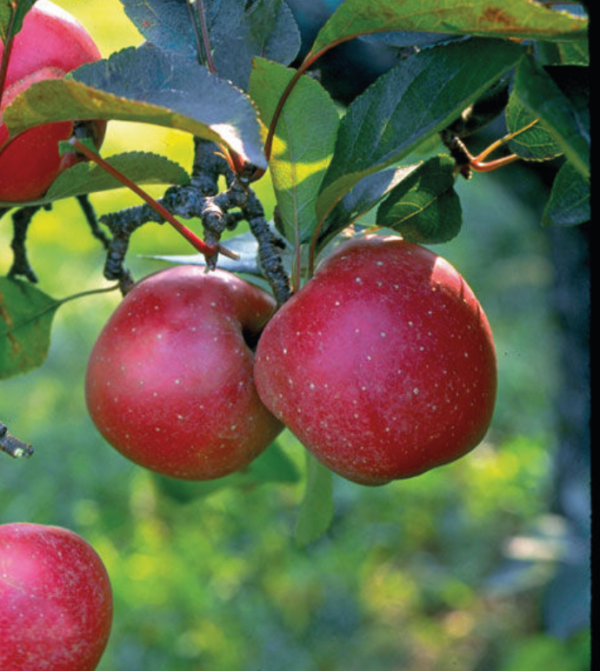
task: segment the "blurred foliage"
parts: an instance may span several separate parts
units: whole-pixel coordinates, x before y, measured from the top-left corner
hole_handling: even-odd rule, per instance
[[[544,668],[579,671],[589,668],[589,636],[585,631],[565,640],[546,636],[541,623],[541,596],[564,551],[564,525],[549,512],[552,455],[557,446],[553,401],[559,380],[556,326],[548,297],[553,279],[547,234],[540,226],[544,186],[535,175],[515,164],[499,175],[482,175],[457,186],[464,210],[463,232],[450,243],[434,247],[460,269],[483,303],[495,333],[499,364],[499,397],[494,423],[485,442],[460,462],[381,488],[366,488],[334,478],[334,522],[325,536],[300,549],[292,539],[303,482],[257,485],[249,481],[213,491],[163,480],[123,459],[101,439],[84,410],[83,383],[87,356],[100,329],[120,298],[113,292],[65,304],[57,313],[49,357],[40,369],[0,384],[0,417],[17,436],[35,445],[36,455],[23,463],[0,458],[0,522],[27,521],[68,526],[92,543],[107,565],[114,589],[115,615],[112,637],[98,671],[356,671],[367,668],[371,671],[537,671]],[[61,201],[36,217],[29,236],[31,262],[40,279],[40,288],[56,298],[107,284],[102,278],[103,251],[87,230],[76,201]],[[119,47],[143,41],[124,17],[119,1],[60,1],[87,25],[106,56]],[[192,151],[185,135],[116,123],[109,128],[104,154],[134,149],[159,151],[188,166]],[[189,248],[172,230],[151,224],[133,236],[129,264],[137,278],[157,268],[157,263],[136,255],[189,253]],[[100,214],[138,203],[133,195],[120,191],[91,197]],[[5,274],[11,262],[9,216],[0,221],[0,274]],[[287,432],[277,442],[301,473],[305,469],[303,450]],[[266,180],[257,186],[269,213],[274,205]]]

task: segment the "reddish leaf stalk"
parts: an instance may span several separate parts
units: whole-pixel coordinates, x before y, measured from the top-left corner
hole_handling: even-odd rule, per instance
[[[212,54],[212,50],[210,42],[210,38],[206,18],[206,14],[203,0],[196,0],[196,12],[200,22],[200,27],[202,42],[204,46],[204,51],[206,56],[207,66],[208,69],[211,73],[216,74],[216,68]]]
[[[265,155],[268,161],[271,156],[273,139],[283,108],[293,89],[303,74],[323,55],[332,48],[355,37],[356,36],[352,35],[331,43],[316,53],[308,53],[283,92],[276,108],[270,125],[265,143]]]
[[[112,166],[84,144],[75,138],[71,138],[70,144],[80,153],[90,160],[94,162],[125,186],[134,192],[156,211],[162,218],[173,226],[195,249],[208,258],[212,257],[219,252],[233,259],[238,259],[237,254],[219,245],[209,245],[200,238],[192,231],[176,219],[174,215],[136,184]]]

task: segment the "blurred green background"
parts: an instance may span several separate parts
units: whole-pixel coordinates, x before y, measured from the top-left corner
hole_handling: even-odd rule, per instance
[[[465,220],[461,236],[436,250],[456,265],[479,296],[494,330],[499,362],[499,398],[494,423],[484,443],[463,460],[415,478],[372,490],[335,478],[335,518],[326,536],[303,548],[294,542],[294,527],[303,490],[304,449],[287,433],[277,442],[301,475],[296,481],[211,488],[162,480],[123,459],[101,439],[84,410],[83,385],[87,356],[100,329],[120,299],[115,292],[66,303],[57,313],[49,357],[41,368],[27,375],[0,382],[0,417],[15,435],[34,444],[37,452],[29,461],[17,462],[0,455],[0,522],[26,521],[67,526],[88,539],[104,560],[114,588],[115,616],[112,635],[99,671],[399,671],[581,671],[589,668],[589,632],[585,624],[585,558],[574,574],[583,576],[584,590],[567,581],[549,613],[548,590],[569,552],[570,520],[555,511],[553,465],[560,441],[555,399],[562,383],[559,323],[551,301],[557,278],[551,255],[551,236],[539,224],[547,191],[536,174],[514,165],[499,175],[482,175],[459,185]],[[64,201],[37,215],[29,235],[29,255],[43,290],[55,298],[108,285],[102,277],[103,251],[88,231],[76,201]],[[62,0],[58,3],[84,22],[105,55],[143,40],[125,17],[119,0]],[[192,153],[189,138],[177,132],[113,122],[110,126],[102,154],[141,149],[163,153],[189,167]],[[137,255],[192,253],[171,228],[149,224],[133,237],[128,264],[137,279],[157,268],[157,263]],[[139,203],[136,197],[122,190],[91,197],[99,214]],[[10,216],[0,220],[0,275],[10,267]],[[267,180],[257,186],[268,213],[274,205]]]

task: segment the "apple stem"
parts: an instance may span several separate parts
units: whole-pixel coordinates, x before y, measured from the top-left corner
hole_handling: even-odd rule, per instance
[[[237,254],[219,245],[209,245],[187,227],[177,220],[175,216],[145,191],[80,141],[73,137],[69,143],[80,153],[90,160],[94,162],[116,179],[139,196],[165,220],[169,223],[198,251],[205,256],[207,260],[219,253],[235,260],[239,258]]]

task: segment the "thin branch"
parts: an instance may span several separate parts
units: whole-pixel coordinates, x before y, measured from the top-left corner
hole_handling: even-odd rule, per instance
[[[33,446],[17,438],[9,433],[7,426],[0,422],[0,452],[3,452],[16,459],[29,458],[34,452]]]

